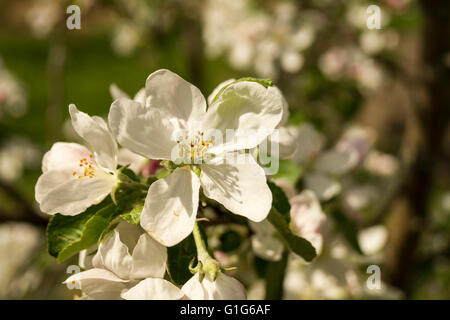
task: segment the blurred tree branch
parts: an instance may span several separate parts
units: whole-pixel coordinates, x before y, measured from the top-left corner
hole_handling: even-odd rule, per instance
[[[434,1],[421,0],[421,4],[424,20],[422,39],[423,45],[422,57],[424,77],[422,85],[425,90],[427,100],[425,104],[415,106],[415,115],[420,131],[420,139],[417,143],[415,156],[412,160],[409,174],[396,206],[394,206],[393,215],[390,225],[392,238],[386,252],[386,276],[388,282],[404,290],[408,296],[412,284],[409,280],[414,272],[417,259],[416,253],[421,234],[427,221],[428,204],[432,190],[434,179],[436,173],[434,169],[439,160],[443,145],[444,132],[447,125],[450,102],[450,73],[445,64],[445,58],[450,49],[450,2],[444,0]],[[409,91],[414,91],[412,87]]]
[[[38,212],[29,204],[27,199],[26,199],[11,185],[4,181],[0,179],[0,190],[13,201],[21,209],[13,215],[3,210],[4,209],[0,210],[0,223],[5,222],[13,221],[14,222],[25,222],[30,223],[37,226],[45,228],[48,222],[48,220],[40,216]]]

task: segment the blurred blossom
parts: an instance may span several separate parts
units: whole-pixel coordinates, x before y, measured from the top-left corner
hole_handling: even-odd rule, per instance
[[[29,268],[24,268],[29,264],[36,249],[39,244],[42,235],[38,229],[26,223],[5,223],[0,225],[0,299],[16,298],[20,298],[30,289],[34,288],[40,282],[39,274]]]
[[[112,45],[113,50],[119,55],[126,56],[132,54],[135,50],[139,43],[140,39],[140,34],[138,30],[134,25],[127,23],[121,23],[117,25],[113,34]]]
[[[278,67],[282,68],[285,72],[292,73],[298,72],[304,64],[302,52],[310,47],[314,40],[318,24],[313,23],[314,16],[307,11],[299,11],[293,2],[275,2],[271,10],[265,9],[256,2],[251,0],[228,1],[220,0],[208,0],[203,13],[203,22],[204,26],[203,37],[205,41],[207,55],[214,58],[222,54],[227,54],[231,65],[237,69],[254,69],[260,77],[278,77]]]
[[[15,181],[23,175],[25,169],[34,169],[39,166],[41,154],[37,146],[36,146],[27,139],[20,137],[13,137],[0,147],[0,178],[10,182]]]
[[[361,284],[355,269],[347,262],[327,256],[327,257],[320,258],[307,265],[294,258],[289,260],[288,266],[284,282],[284,299],[345,299],[358,297],[358,293],[361,292]]]
[[[15,117],[20,117],[26,112],[27,108],[27,96],[23,87],[23,86],[15,76],[3,66],[3,63],[0,57],[0,120],[4,114]]]
[[[303,190],[300,194],[296,194],[294,186],[286,180],[275,180],[275,183],[288,192],[289,196],[289,202],[291,206],[290,215],[291,218],[290,227],[293,233],[298,236],[307,239],[313,246],[316,250],[318,256],[321,253],[324,239],[326,217],[316,196],[311,190]],[[249,226],[254,232],[251,238],[252,248],[256,255],[264,259],[272,261],[277,261],[281,259],[284,248],[283,243],[277,231],[267,219],[257,223],[249,221]]]
[[[62,2],[58,1],[46,0],[40,0],[38,1],[33,1],[32,6],[28,10],[26,14],[26,21],[31,29],[35,36],[41,38],[46,37],[53,29],[65,13]]]
[[[291,207],[291,228],[293,233],[298,236],[307,239],[313,246],[316,250],[317,255],[320,255],[322,250],[323,242],[324,225],[326,221],[326,217],[314,192],[308,190],[304,190],[298,195],[288,200],[290,201]]]
[[[379,195],[378,194],[375,187],[371,185],[358,185],[351,188],[345,193],[344,200],[344,206],[350,210],[350,212],[355,213],[365,209],[375,201],[376,201]]]
[[[290,128],[291,132],[295,135],[298,142],[297,150],[294,156],[294,161],[299,164],[303,164],[307,163],[311,161],[318,155],[325,143],[325,139],[323,135],[318,131],[314,127],[314,126],[308,123],[304,123],[297,128]]]
[[[376,137],[375,132],[370,128],[357,125],[353,125],[346,129],[344,133],[337,143],[336,149],[340,151],[348,154],[350,158],[349,160],[350,164],[349,165],[354,167],[362,163],[362,162],[366,157],[373,145],[375,141]]]
[[[336,180],[326,175],[319,172],[312,172],[305,175],[305,184],[307,188],[314,191],[321,201],[326,201],[334,197],[340,193],[342,189],[341,184]]]
[[[386,244],[388,237],[388,231],[386,227],[382,225],[378,225],[376,226],[370,227],[360,231],[358,234],[358,242],[361,249],[365,255],[373,255],[379,253],[383,249]]]
[[[391,49],[397,46],[399,39],[398,34],[394,31],[382,32],[378,30],[368,30],[361,33],[359,40],[360,45],[363,51],[369,55],[378,53],[384,49]]]
[[[371,173],[375,175],[386,176],[390,176],[396,173],[399,166],[398,159],[391,155],[374,150],[372,150],[369,154],[364,163],[365,168]]]
[[[261,258],[272,261],[276,261],[280,260],[284,249],[284,246],[279,237],[276,230],[268,220],[263,220],[262,222],[256,223],[249,220],[249,225],[251,229],[255,232],[251,238],[252,248],[255,254]]]
[[[384,80],[384,75],[380,66],[371,58],[365,54],[360,49],[353,47],[332,47],[319,58],[319,66],[323,73],[332,80],[339,80],[344,77],[353,80],[364,89],[368,89],[372,90],[380,87]]]

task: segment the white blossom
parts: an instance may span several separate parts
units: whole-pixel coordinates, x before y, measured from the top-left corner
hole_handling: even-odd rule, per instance
[[[73,128],[88,144],[90,149],[75,143],[56,142],[44,156],[42,163],[42,169],[43,173],[38,180],[35,189],[35,197],[42,211],[48,214],[76,215],[84,211],[92,205],[98,203],[111,193],[117,184],[118,180],[116,172],[118,147],[105,121],[99,117],[91,117],[85,113],[79,111],[74,105],[69,105]]]
[[[197,212],[200,185],[206,197],[216,200],[233,213],[245,216],[254,221],[261,221],[266,217],[271,207],[272,198],[263,170],[250,155],[236,151],[254,148],[272,132],[282,117],[282,98],[277,90],[271,87],[266,88],[258,83],[250,81],[236,82],[228,86],[206,110],[206,100],[197,88],[168,70],[160,70],[151,74],[146,81],[146,105],[126,98],[121,98],[113,102],[109,115],[109,123],[119,143],[132,151],[151,159],[162,160],[170,160],[178,162],[178,166],[171,174],[153,183],[150,187],[141,216],[141,226],[158,241],[167,246],[175,245],[186,237],[192,232]],[[231,141],[223,141],[225,130],[234,129]],[[200,175],[193,171],[193,164],[200,170]],[[249,129],[256,134],[248,135]]]

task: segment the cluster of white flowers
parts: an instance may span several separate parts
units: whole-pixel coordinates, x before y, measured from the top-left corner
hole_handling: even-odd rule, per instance
[[[197,88],[169,70],[159,70],[148,76],[145,87],[132,99],[115,86],[110,87],[115,99],[111,106],[107,122],[101,118],[81,112],[73,105],[69,106],[73,129],[87,142],[87,147],[76,143],[57,142],[43,157],[42,166],[43,173],[36,183],[35,196],[42,211],[48,214],[77,215],[111,195],[114,201],[117,190],[128,183],[121,174],[123,167],[118,166],[120,153],[117,142],[126,149],[125,153],[142,164],[160,159],[171,171],[150,185],[140,217],[140,227],[124,222],[100,243],[91,263],[82,260],[81,265],[94,267],[67,279],[67,283],[78,282],[88,298],[163,299],[179,299],[183,297],[199,299],[245,299],[245,290],[239,282],[222,273],[222,268],[206,252],[199,252],[197,272],[181,289],[164,279],[167,256],[166,248],[178,244],[195,230],[201,188],[204,196],[219,203],[232,213],[243,216],[256,223],[263,221],[268,215],[272,205],[272,194],[267,184],[264,170],[249,151],[257,147],[279,126],[283,124],[283,110],[287,109],[286,102],[278,88],[250,79],[232,80],[220,85],[207,101]],[[298,226],[301,234],[309,235],[310,231],[302,225]]]
[[[302,53],[311,45],[315,37],[317,24],[310,23],[312,20],[308,12],[303,12],[299,20],[299,13],[293,2],[276,2],[271,10],[265,10],[252,0],[229,1],[219,0],[208,0],[203,12],[204,37],[207,54],[212,57],[216,57],[221,54],[227,53],[231,65],[238,69],[246,69],[253,68],[260,77],[277,77],[278,65],[286,72],[295,73],[302,68],[304,60]]]

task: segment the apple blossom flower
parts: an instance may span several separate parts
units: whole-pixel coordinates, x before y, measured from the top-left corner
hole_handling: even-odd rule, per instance
[[[35,189],[35,197],[42,211],[48,214],[76,215],[84,211],[92,205],[98,203],[111,193],[118,183],[116,168],[117,164],[117,145],[105,121],[99,117],[91,117],[87,114],[79,111],[73,103],[69,108],[74,130],[89,144],[90,149],[75,143],[56,142],[43,158],[42,167],[43,174],[39,177]]]
[[[259,144],[260,151],[267,155],[274,156],[280,159],[287,159],[292,157],[296,151],[297,145],[295,141],[296,137],[290,129],[286,127],[289,116],[289,111],[288,104],[281,92],[275,85],[273,89],[278,91],[278,93],[282,98],[283,107],[282,112],[282,117],[279,123],[277,124],[275,132],[271,134]],[[211,105],[218,94],[227,86],[237,80],[235,79],[228,79],[217,86],[208,97],[208,104]],[[276,145],[277,145],[276,151],[271,149]]]
[[[80,288],[86,295],[85,299],[126,299],[130,300],[151,299],[181,299],[184,293],[169,281],[163,279],[165,272],[167,256],[167,250],[147,234],[134,225],[122,222],[108,237],[99,244],[97,252],[92,260],[93,268],[70,276],[64,283],[79,284]]]
[[[193,231],[198,205],[200,185],[206,197],[218,201],[233,213],[245,216],[254,221],[261,221],[268,215],[271,206],[272,198],[263,170],[250,155],[236,151],[254,148],[272,132],[282,117],[282,98],[277,90],[252,81],[238,81],[227,86],[206,111],[206,101],[198,89],[177,75],[167,70],[158,70],[149,76],[146,83],[147,105],[125,98],[120,98],[112,104],[109,115],[110,126],[119,143],[132,151],[151,159],[173,161],[175,168],[171,174],[153,183],[150,187],[141,216],[141,226],[158,241],[167,246],[173,246],[188,236]],[[231,141],[217,141],[230,132],[232,129],[233,133]]]
[[[203,278],[197,273],[183,285],[181,289],[187,298],[194,300],[246,300],[246,292],[244,286],[237,280],[220,272],[215,280],[211,280],[206,274]]]
[[[309,241],[316,250],[317,255],[321,254],[324,238],[324,232],[326,217],[321,208],[320,203],[315,194],[310,190],[304,190],[304,191],[289,198],[289,202],[291,206],[290,215],[291,218],[290,227],[293,233],[298,236],[304,238]],[[264,259],[272,261],[277,261],[281,259],[284,247],[284,245],[278,233],[268,220],[257,223],[250,221],[249,226],[255,232],[251,238],[252,249],[256,255]],[[279,179],[274,182],[283,189],[294,187],[285,181],[281,181],[281,186]]]

